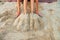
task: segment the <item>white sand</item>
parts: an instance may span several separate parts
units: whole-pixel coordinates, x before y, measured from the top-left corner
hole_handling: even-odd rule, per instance
[[[29,22],[28,21],[29,21],[29,16],[26,14],[25,16],[24,14],[21,14],[21,16],[18,17],[16,20],[16,10],[18,10],[16,9],[16,5],[15,5],[16,3],[8,3],[8,2],[4,3],[3,5],[0,6],[0,39],[2,39],[2,40],[60,40],[60,33],[59,32],[60,32],[60,15],[59,14],[60,14],[60,11],[59,11],[60,9],[58,7],[60,6],[58,4],[53,5],[54,3],[51,3],[50,5],[48,5],[47,4],[45,5],[45,4],[43,4],[44,6],[43,6],[43,10],[40,9],[40,10],[43,13],[43,17],[42,18],[36,15],[36,14],[32,14],[30,15],[30,18],[32,18],[30,19],[30,26],[33,27],[37,28],[38,31],[35,32],[34,30],[34,28],[33,29],[32,31],[20,32],[20,31],[17,31],[17,28],[19,28],[19,29],[24,31],[25,29],[29,29],[28,25],[29,26]],[[53,9],[54,11],[53,11],[53,14],[52,14],[47,10],[50,9],[50,8]],[[22,23],[24,23],[25,26],[24,27],[21,26]],[[53,5],[53,6],[50,7],[50,5]],[[38,28],[41,27],[41,30]],[[58,6],[55,6],[55,5],[58,5]],[[40,22],[38,22],[38,19]],[[20,27],[23,27],[20,29]],[[32,22],[35,21],[34,23]],[[33,24],[35,25],[33,26]],[[28,28],[26,28],[27,26]],[[33,19],[34,18],[34,20]],[[22,20],[22,19],[24,19]],[[23,22],[23,21],[25,21]],[[40,23],[41,22],[41,24]],[[14,26],[13,25],[14,24]],[[18,27],[16,28],[16,27]],[[40,6],[39,6],[40,7]],[[47,6],[47,7],[46,7]],[[54,8],[55,7],[55,8]],[[23,16],[22,15],[23,15]],[[33,15],[33,16],[32,16]],[[32,19],[32,20],[31,19]],[[27,21],[26,21],[27,20]],[[33,21],[32,21],[33,20]],[[39,25],[40,24],[40,25]],[[22,29],[23,28],[23,29]],[[39,30],[38,29],[39,29]]]

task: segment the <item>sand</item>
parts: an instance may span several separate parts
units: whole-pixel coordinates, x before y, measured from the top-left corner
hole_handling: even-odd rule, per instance
[[[31,21],[31,19],[30,20],[31,25],[30,26],[32,27],[37,27],[37,31],[34,31],[34,28],[33,28],[33,30],[30,31],[24,31],[25,29],[29,29],[29,16],[26,14],[25,16],[24,14],[21,14],[21,16],[17,18],[17,16],[16,16],[16,11],[18,10],[16,9],[16,3],[14,2],[9,3],[9,2],[4,3],[3,5],[1,3],[0,8],[1,10],[0,10],[0,40],[60,40],[60,33],[59,32],[60,32],[60,29],[59,28],[60,28],[60,12],[58,7],[59,7],[59,4],[58,3],[51,3],[51,4],[47,4],[47,3],[41,3],[41,4],[39,4],[39,11],[42,11],[38,13],[42,13],[43,14],[43,17],[38,16],[36,14],[32,14],[30,16],[32,18],[32,15],[34,15],[33,19],[34,18],[35,23],[33,23],[33,21]],[[17,30],[18,27],[20,29],[20,27],[22,27],[21,30],[23,30],[22,32]],[[24,27],[19,24],[24,23],[24,25],[25,25]],[[53,9],[53,11],[51,12],[49,11],[49,9]],[[22,13],[23,13],[23,8],[21,8]],[[40,22],[43,22],[39,25]],[[31,26],[32,25],[34,24],[35,26]],[[37,20],[37,17],[38,17],[38,20]],[[22,7],[23,5],[20,6]],[[39,20],[40,22],[37,21]],[[53,5],[52,7],[51,5]],[[23,17],[22,15],[24,15]],[[26,27],[28,27],[28,28],[26,28]],[[24,19],[24,20],[21,19]],[[22,22],[25,21],[25,22]],[[28,20],[26,21],[26,20]],[[28,24],[26,25],[26,24]],[[25,27],[25,26],[27,26]],[[24,28],[22,29],[22,28]],[[43,4],[43,5],[42,4]],[[56,5],[57,5],[57,6]],[[26,15],[27,15],[27,16]],[[36,17],[37,16],[37,17]],[[32,23],[31,22],[32,22]],[[24,27],[25,27],[25,28]],[[24,30],[23,30],[24,29]],[[38,30],[39,29],[39,30]]]

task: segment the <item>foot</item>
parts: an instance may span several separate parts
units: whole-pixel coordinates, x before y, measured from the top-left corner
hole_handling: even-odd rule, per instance
[[[17,12],[17,18],[20,14],[20,12]]]

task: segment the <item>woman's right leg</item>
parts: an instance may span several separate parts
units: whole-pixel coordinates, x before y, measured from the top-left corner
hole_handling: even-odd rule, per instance
[[[21,15],[20,14],[20,0],[17,0],[17,8],[18,12],[17,10],[17,16]]]

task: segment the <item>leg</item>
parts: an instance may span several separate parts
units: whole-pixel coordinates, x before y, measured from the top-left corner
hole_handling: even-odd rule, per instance
[[[36,14],[38,14],[38,0],[36,0]]]
[[[20,14],[20,0],[17,0],[17,8],[18,12],[17,10],[17,16],[21,15]]]
[[[38,0],[36,0],[36,14],[37,14],[42,17],[43,15],[42,14],[38,12]]]
[[[24,0],[24,12],[26,15],[27,11],[27,0]]]
[[[31,12],[32,14],[34,10],[33,5],[34,7],[34,0],[31,0]]]

